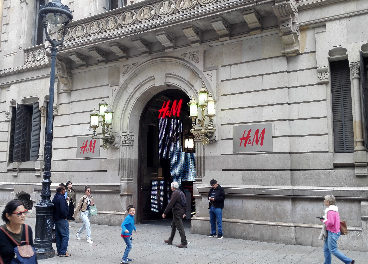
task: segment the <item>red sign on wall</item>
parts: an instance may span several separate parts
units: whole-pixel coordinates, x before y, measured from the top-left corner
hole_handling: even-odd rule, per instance
[[[78,137],[77,140],[77,151],[76,156],[77,158],[92,157],[99,157],[100,147],[100,143],[98,139],[93,139],[90,137]]]
[[[158,118],[175,117],[175,116],[180,117],[180,113],[183,99],[178,100],[180,101],[174,100],[172,105],[170,108],[171,102],[172,101],[167,101],[163,103],[162,107],[159,111],[159,115]]]
[[[272,124],[268,123],[267,124],[245,125],[233,126],[233,152],[236,153],[247,152],[266,151],[268,152],[273,151],[272,130]]]

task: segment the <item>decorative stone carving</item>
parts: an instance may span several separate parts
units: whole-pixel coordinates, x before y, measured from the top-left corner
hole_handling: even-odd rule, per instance
[[[122,25],[128,25],[134,23],[137,18],[137,14],[136,16],[135,12],[131,11],[127,11],[125,12],[120,16],[119,21]]]
[[[122,73],[124,75],[126,74],[138,64],[138,62],[136,63],[125,65],[123,66]]]
[[[261,17],[257,11],[253,9],[251,9],[243,12],[243,15],[244,19],[248,25],[251,30],[257,30],[261,28]]]
[[[329,83],[329,74],[328,67],[321,67],[323,68],[318,68],[317,70],[318,80],[318,84],[324,84]]]
[[[282,39],[283,49],[283,54],[287,56],[294,56],[298,54],[300,50],[299,37],[300,32],[299,31],[298,15],[298,11],[294,0],[275,0],[276,4],[272,7],[279,21],[280,33],[279,33]]]
[[[115,16],[110,16],[106,18],[104,22],[105,22],[105,26],[106,30],[114,30],[119,24],[118,18]]]
[[[5,114],[5,121],[8,122],[11,120],[11,116],[9,111],[6,111]]]
[[[218,0],[198,0],[198,2],[202,5],[208,5],[208,4],[216,2]]]
[[[186,36],[191,41],[192,45],[200,44],[201,42],[202,34],[201,30],[200,30],[192,25],[183,28],[183,31]]]
[[[176,39],[167,33],[165,32],[158,32],[156,35],[157,38],[166,49],[169,49],[174,47],[175,40]]]
[[[157,7],[156,11],[159,16],[164,16],[172,14],[175,10],[175,5],[174,1],[170,0],[165,0],[167,1],[163,1],[158,4]]]
[[[39,108],[41,115],[41,117],[45,117],[46,115],[46,107],[44,106],[40,106]]]
[[[228,22],[224,19],[220,17],[212,21],[211,23],[213,27],[216,31],[217,33],[220,37],[220,41],[228,40],[229,39],[230,27]]]
[[[133,146],[134,140],[134,134],[131,134],[127,132],[123,132],[121,136],[121,145],[124,146]]]
[[[139,10],[137,15],[137,19],[141,21],[146,20],[148,20],[152,18],[155,14],[155,10],[153,6],[148,5],[143,7]]]
[[[101,31],[102,27],[99,20],[95,20],[91,22],[87,25],[87,30],[89,34],[93,34],[91,35],[97,34]]]
[[[360,62],[351,62],[350,65],[350,70],[351,78],[360,78]]]
[[[181,56],[192,61],[196,63],[199,63],[199,58],[197,54],[198,54],[198,51],[193,51],[195,52],[182,53]]]
[[[177,9],[182,10],[190,9],[194,7],[197,3],[197,0],[177,0],[176,3],[176,5]]]
[[[62,84],[63,86],[62,90],[71,92],[72,86],[72,75],[70,67],[70,64],[61,60],[57,59],[56,62],[56,75],[59,80]]]
[[[42,63],[48,62],[48,57],[47,59],[45,47],[44,45],[39,45],[28,49],[24,49],[25,56],[25,60],[24,64],[28,66],[30,66]]]

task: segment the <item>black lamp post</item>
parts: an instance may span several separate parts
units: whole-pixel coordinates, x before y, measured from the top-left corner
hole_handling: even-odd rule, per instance
[[[66,27],[73,17],[68,6],[61,4],[60,0],[54,0],[46,5],[41,7],[39,14],[44,25],[46,38],[51,45],[51,71],[50,76],[49,99],[47,117],[47,127],[44,152],[44,168],[42,185],[41,198],[40,202],[36,206],[36,217],[35,240],[34,245],[39,259],[44,259],[54,257],[55,252],[52,246],[52,231],[53,223],[52,219],[53,211],[53,205],[50,199],[51,195],[50,189],[51,181],[51,166],[52,150],[53,128],[53,112],[54,90],[55,75],[57,47],[58,46],[62,45],[66,32]]]

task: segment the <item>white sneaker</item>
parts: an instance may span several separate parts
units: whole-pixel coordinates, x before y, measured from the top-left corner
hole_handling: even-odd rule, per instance
[[[92,244],[94,242],[90,239],[87,239],[87,242]]]
[[[77,240],[81,240],[80,239],[79,233],[75,233],[77,234],[75,235],[77,239]]]

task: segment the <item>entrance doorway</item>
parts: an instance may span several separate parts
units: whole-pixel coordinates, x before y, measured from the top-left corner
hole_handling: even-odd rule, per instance
[[[171,194],[170,184],[174,181],[178,182],[182,191],[187,194],[187,219],[195,212],[195,205],[193,195],[193,183],[195,179],[195,153],[184,152],[183,147],[183,137],[190,136],[191,122],[189,115],[188,106],[189,98],[185,93],[177,89],[171,89],[169,88],[154,96],[146,105],[143,111],[140,119],[139,140],[139,163],[138,196],[140,207],[137,218],[139,222],[162,219],[161,215],[164,211],[169,201]]]

